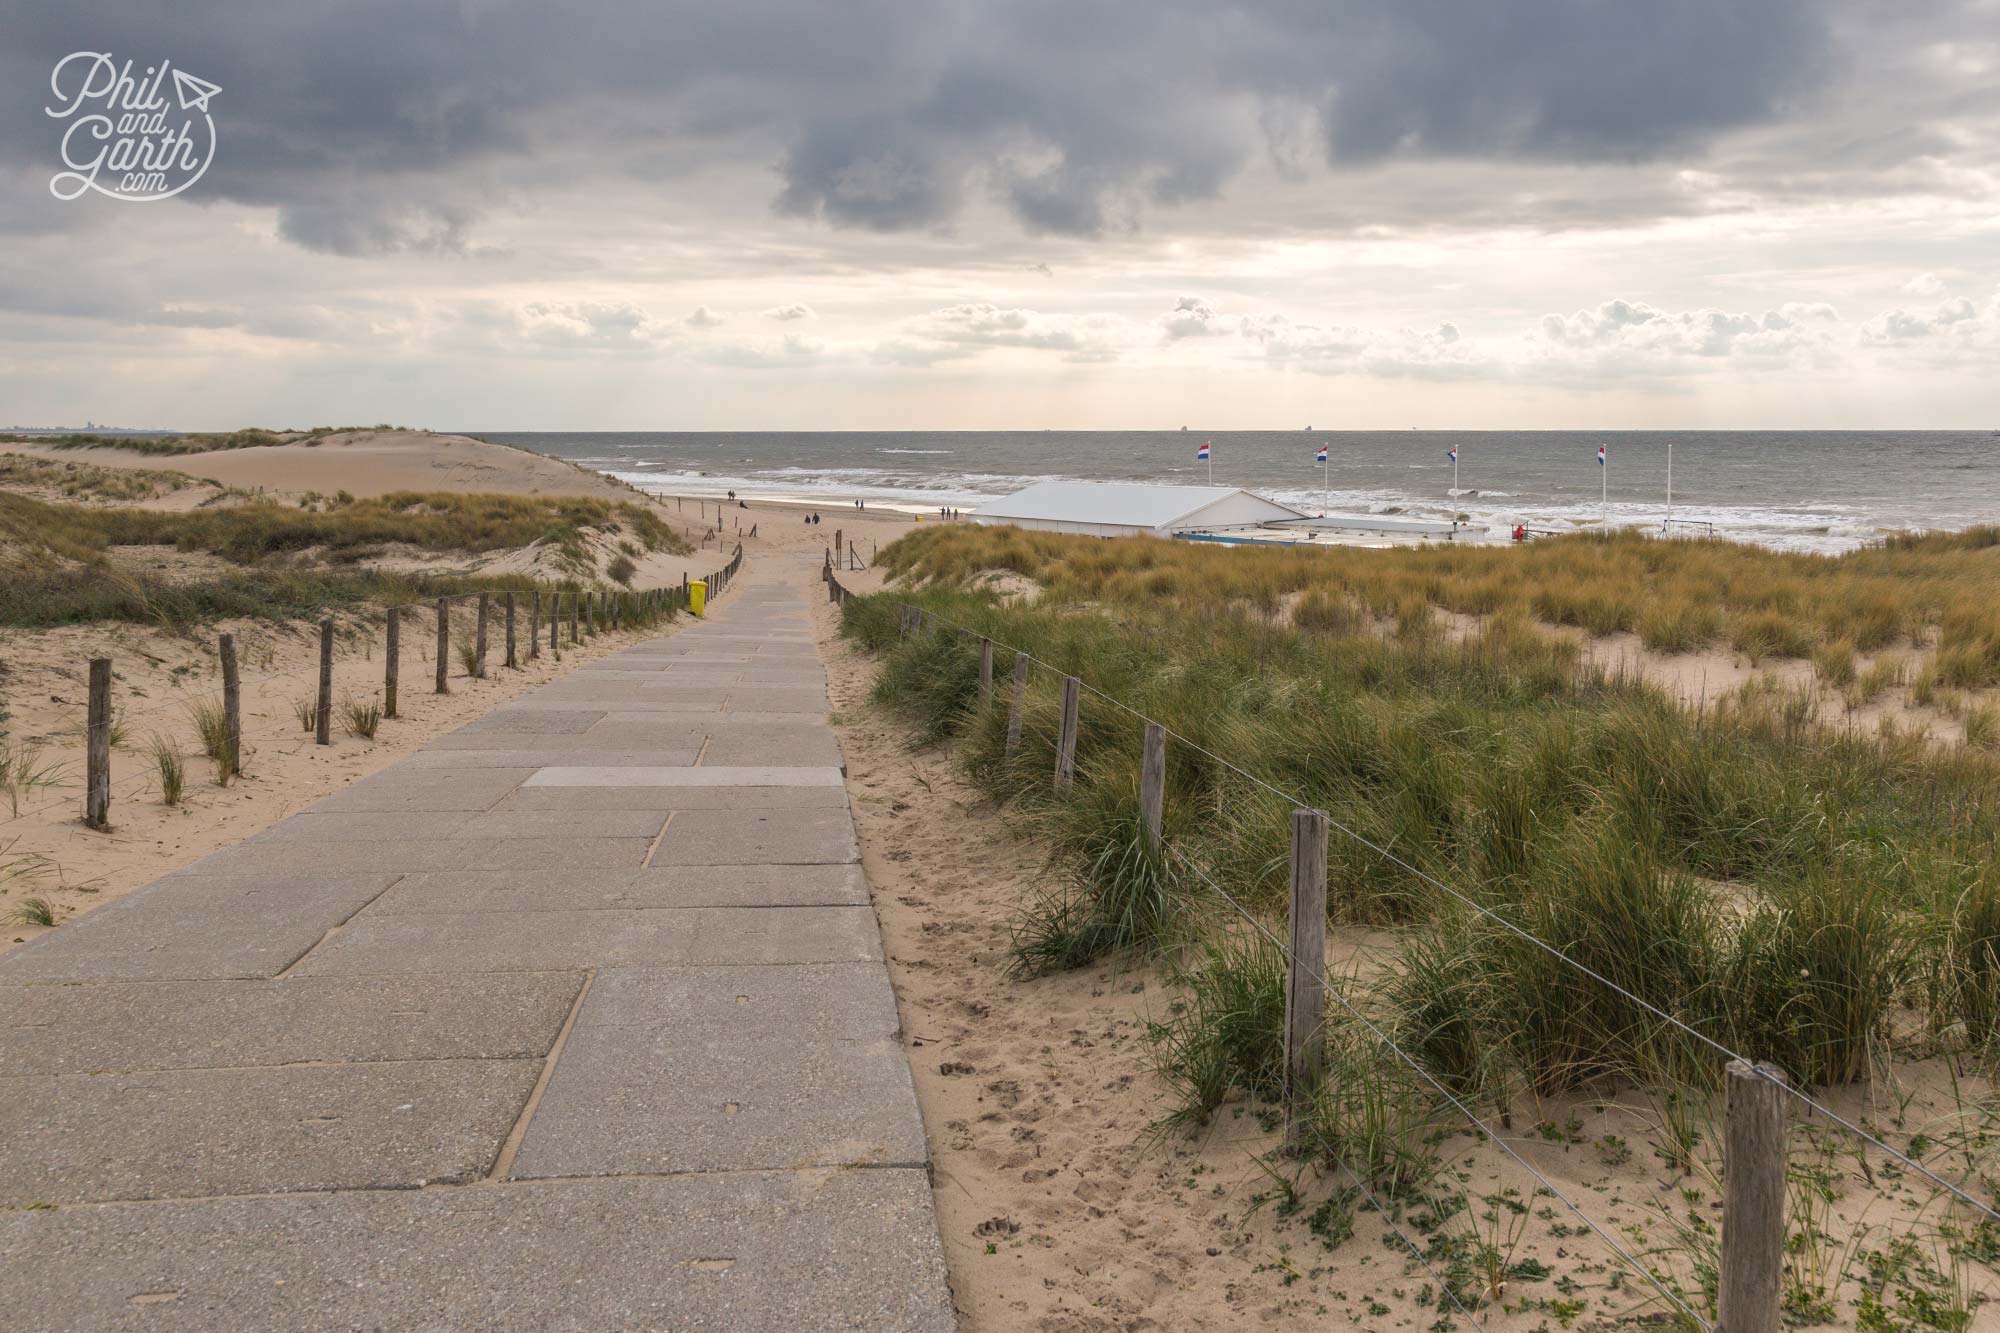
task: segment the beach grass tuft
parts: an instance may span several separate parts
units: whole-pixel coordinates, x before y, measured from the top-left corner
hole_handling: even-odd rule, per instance
[[[184,757],[177,743],[167,736],[156,733],[150,738],[149,753],[157,774],[162,803],[170,806],[179,804],[185,789],[186,773]]]
[[[341,714],[343,728],[347,735],[368,740],[374,739],[382,719],[382,705],[376,700],[360,700],[350,697],[343,700]]]

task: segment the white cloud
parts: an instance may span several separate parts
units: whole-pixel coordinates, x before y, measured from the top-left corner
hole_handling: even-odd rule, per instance
[[[604,350],[651,350],[672,337],[671,331],[634,305],[619,303],[568,302],[536,302],[520,307],[515,313],[512,332],[519,340],[551,349]]]
[[[814,319],[816,314],[812,307],[803,303],[791,303],[767,309],[761,313],[766,318],[782,322],[789,322]]]
[[[700,305],[685,318],[684,323],[690,327],[704,329],[719,327],[728,321],[705,305]]]
[[[1228,331],[1221,316],[1207,301],[1197,297],[1187,296],[1179,299],[1171,312],[1159,321],[1168,340],[1210,336]]]
[[[1942,295],[1946,286],[1936,273],[1927,272],[1911,279],[1901,287],[1901,291],[1909,295],[1927,298],[1932,298]]]
[[[1594,308],[1544,316],[1529,339],[1528,358],[1531,362],[1557,363],[1616,375],[1640,372],[1683,373],[1706,362],[1746,365],[1778,365],[1836,349],[1839,315],[1832,306],[1822,303],[1786,303],[1759,315],[1707,307],[1670,313],[1644,303],[1613,299]]]
[[[775,369],[796,368],[820,360],[827,351],[826,343],[794,333],[777,338],[749,338],[710,342],[693,349],[693,358],[709,365],[745,369]]]
[[[1962,296],[1945,300],[1924,315],[1897,308],[1862,325],[1859,341],[1864,347],[1876,350],[1893,363],[1906,358],[1938,368],[1978,367],[1990,374],[1993,365],[2000,364],[2000,291],[1996,291],[1982,306]]]
[[[1456,325],[1447,321],[1425,331],[1408,328],[1375,329],[1296,322],[1281,315],[1245,318],[1238,327],[1242,336],[1256,344],[1267,361],[1321,374],[1358,374],[1392,378],[1464,379],[1496,372],[1497,366],[1462,338]]]
[[[1010,308],[975,301],[935,310],[912,326],[909,335],[919,342],[964,349],[1007,348],[1059,352],[1067,362],[1110,361],[1140,341],[1139,329],[1123,317],[1109,314],[1049,314],[1026,308]]]

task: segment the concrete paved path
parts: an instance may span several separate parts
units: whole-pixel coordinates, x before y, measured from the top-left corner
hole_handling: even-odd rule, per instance
[[[280,824],[0,958],[0,1318],[9,1327],[393,1327],[950,1329],[953,1321],[928,1182],[928,1155],[841,777],[801,574],[754,567],[706,621],[577,669]]]

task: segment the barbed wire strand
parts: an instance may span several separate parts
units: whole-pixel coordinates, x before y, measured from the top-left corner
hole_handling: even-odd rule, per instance
[[[1839,1114],[1805,1092],[1679,1018],[1592,969],[1480,903],[1328,814],[1329,825],[1360,845],[1542,951],[1727,1058],[1747,1065],[1757,1076],[1777,1086],[1798,1102],[1993,1220],[2000,1221],[2000,1211]],[[1309,804],[1079,678],[1080,688],[1144,722],[1162,726],[1167,735],[1292,805],[1305,808]],[[992,639],[996,645],[1015,652],[1046,669],[1068,676],[1061,668],[1001,640]],[[929,611],[940,622],[973,633],[980,632]]]

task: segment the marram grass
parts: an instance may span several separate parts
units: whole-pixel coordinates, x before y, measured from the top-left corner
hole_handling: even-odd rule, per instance
[[[978,707],[975,646],[949,631],[903,639],[892,595],[847,602],[844,630],[883,656],[876,697],[910,717],[924,740],[950,739],[970,775],[1049,843],[1057,876],[1017,929],[1017,967],[1070,967],[1128,947],[1163,951],[1198,975],[1219,965],[1188,923],[1215,919],[1209,888],[1141,851],[1137,806],[1141,720],[1086,692],[1074,789],[1057,795],[1051,781],[1062,671],[1170,726],[1167,838],[1268,923],[1283,921],[1289,801],[1262,784],[1331,813],[1330,914],[1395,928],[1397,944],[1367,985],[1368,999],[1444,1084],[1500,1105],[1522,1090],[1546,1094],[1616,1082],[1712,1086],[1721,1064],[1714,1050],[1508,929],[1512,924],[1725,1047],[1776,1062],[1809,1084],[1863,1080],[1891,1054],[1895,1015],[1920,1015],[1934,1040],[1963,1051],[1990,1044],[2000,954],[1997,767],[1984,755],[1822,729],[1798,695],[1770,689],[1705,717],[1685,710],[1645,683],[1581,666],[1573,647],[1534,628],[1518,599],[1480,595],[1497,613],[1460,639],[1410,625],[1373,633],[1360,609],[1411,621],[1380,585],[1429,578],[1428,604],[1501,577],[1462,554],[1386,553],[1393,578],[1344,577],[1345,558],[1296,578],[1309,557],[942,528],[890,547],[884,562],[932,581],[915,597],[932,610],[1055,665],[1031,670],[1019,746],[1005,749],[1012,654],[997,648],[995,704]],[[1881,642],[1867,596],[1845,611],[1817,597],[1830,573],[1787,562],[1763,588],[1744,573],[1723,616],[1797,618],[1818,642]],[[1266,1094],[1257,1058],[1203,1047],[1271,1039],[1269,1014],[1257,1038],[1165,1025],[1184,1116],[1206,1115],[1219,1085]],[[1668,580],[1675,559],[1728,569],[1739,556],[1714,544],[1595,542],[1550,563],[1614,556]],[[1993,548],[1966,537],[1937,550],[1909,542],[1853,562],[1862,574],[1903,561],[1942,565],[1910,616]],[[1044,580],[1039,600],[1019,607],[956,590],[959,579],[1000,567]],[[1302,633],[1274,613],[1290,601],[1310,624]],[[1624,617],[1571,602],[1578,621]]]

